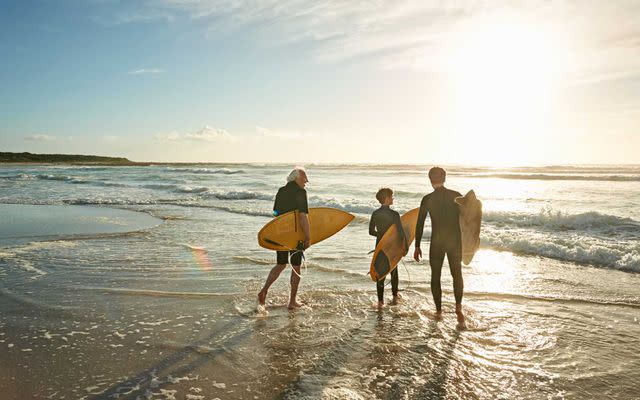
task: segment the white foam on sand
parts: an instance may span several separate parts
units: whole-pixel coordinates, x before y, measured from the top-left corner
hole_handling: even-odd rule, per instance
[[[47,274],[48,273],[36,267],[28,260],[19,258],[16,254],[11,254],[7,252],[4,253],[0,253],[0,259],[10,259],[14,262],[12,264],[25,271],[36,274],[36,275],[31,277],[31,279],[36,279]]]
[[[175,395],[177,394],[177,390],[163,389],[161,387],[160,391],[160,395],[166,396],[165,397],[165,399],[170,400],[176,400],[176,399]]]
[[[48,331],[46,331],[43,336],[45,339],[52,340],[54,336],[62,336],[59,334],[52,334]]]
[[[168,319],[165,320],[159,320],[155,322],[137,322],[141,325],[150,326],[159,326],[163,324],[166,324],[172,321]]]
[[[181,377],[173,377],[172,375],[168,375],[167,378],[167,382],[172,383],[178,383],[182,381],[189,381],[193,379],[187,376]],[[193,378],[194,380],[198,378]]]
[[[119,288],[97,287],[90,287],[84,286],[77,289],[90,290],[97,290],[108,293],[138,296],[163,297],[178,298],[204,298],[227,297],[237,296],[243,293],[239,292],[227,293],[203,292],[185,292],[169,291],[149,290],[139,289]]]

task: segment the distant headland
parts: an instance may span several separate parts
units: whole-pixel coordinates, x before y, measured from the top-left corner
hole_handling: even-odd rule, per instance
[[[0,152],[0,163],[57,164],[70,164],[118,166],[128,166],[132,165],[143,166],[151,164],[149,163],[134,162],[122,157],[112,157],[89,155],[57,154],[35,154],[27,152],[18,153],[8,152]]]

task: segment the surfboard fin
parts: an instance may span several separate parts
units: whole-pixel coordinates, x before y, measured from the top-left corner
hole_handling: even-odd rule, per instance
[[[264,238],[263,240],[268,243],[274,245],[278,246],[285,247],[285,246],[279,243],[274,241],[267,238]]]

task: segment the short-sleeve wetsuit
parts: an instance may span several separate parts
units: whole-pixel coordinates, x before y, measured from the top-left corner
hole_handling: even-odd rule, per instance
[[[454,199],[462,195],[458,192],[442,187],[438,187],[431,193],[423,197],[416,226],[415,247],[420,248],[426,216],[430,214],[432,228],[429,255],[429,260],[431,268],[431,289],[436,309],[441,312],[441,271],[445,255],[446,254],[453,280],[454,292],[456,304],[461,304],[464,286],[461,269],[461,258],[462,254],[461,235],[459,220],[459,209]]]
[[[399,213],[389,207],[389,206],[383,205],[381,207],[374,211],[371,217],[369,228],[369,234],[372,236],[376,236],[376,247],[388,229],[395,223],[397,227],[402,234],[402,240],[406,241],[402,227]],[[393,297],[397,295],[399,283],[398,271],[397,267],[390,273]],[[385,279],[377,280],[377,291],[378,301],[382,302],[384,298],[384,285]]]
[[[308,214],[308,206],[306,189],[301,188],[294,180],[279,189],[276,195],[273,209],[275,216],[281,215],[291,211],[296,211],[303,212]],[[303,252],[294,250],[295,251],[277,251],[277,264],[282,265],[289,263],[289,256],[291,253],[291,264],[294,266],[300,266],[303,258]]]

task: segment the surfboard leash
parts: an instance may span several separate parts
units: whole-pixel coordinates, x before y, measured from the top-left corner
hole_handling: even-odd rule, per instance
[[[301,270],[303,266],[305,270],[305,276],[307,273],[307,267],[306,258],[303,251],[298,249],[299,250],[295,250],[291,255],[292,256],[298,253],[298,252],[302,252],[302,257]],[[298,273],[295,269],[292,264],[290,264],[293,272],[294,273],[301,279],[302,279],[302,275]]]
[[[407,287],[408,290],[411,286],[412,282],[411,276],[408,269],[405,264],[404,259],[401,259],[401,261],[409,278],[409,283]]]

